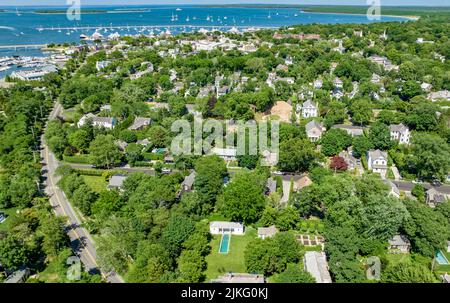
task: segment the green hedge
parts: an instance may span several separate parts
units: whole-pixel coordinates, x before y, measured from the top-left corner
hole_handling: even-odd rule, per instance
[[[148,160],[163,161],[164,159],[164,155],[160,154],[148,153],[143,153],[144,159]]]
[[[88,155],[81,155],[69,156],[63,155],[63,161],[69,163],[87,164],[90,164],[89,157]]]

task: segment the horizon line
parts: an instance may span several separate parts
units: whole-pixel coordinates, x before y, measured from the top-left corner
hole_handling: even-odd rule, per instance
[[[276,3],[228,3],[220,4],[210,3],[200,4],[188,3],[156,4],[127,4],[84,4],[83,7],[102,7],[125,6],[212,6],[225,6],[248,5],[267,5],[290,6],[294,7],[303,6],[311,6],[340,7],[344,6],[349,7],[367,7],[367,5],[357,4],[298,4],[288,3],[284,4]],[[446,7],[450,8],[450,4],[446,5],[405,5],[399,4],[397,5],[384,5],[381,7],[399,7],[404,8],[408,7],[415,8],[419,8],[423,7],[430,8],[436,7],[437,8]],[[51,4],[43,5],[14,4],[9,5],[0,5],[0,7],[16,7],[20,6],[25,7],[65,7],[69,5],[62,5],[64,4],[56,5]]]

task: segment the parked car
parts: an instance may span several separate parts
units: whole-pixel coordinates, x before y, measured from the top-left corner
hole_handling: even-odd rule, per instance
[[[442,183],[438,180],[435,180],[431,181],[431,184],[436,187],[438,187],[442,185]]]
[[[172,171],[173,170],[168,168],[164,168],[160,171],[164,174],[170,174]]]
[[[280,171],[274,171],[273,173],[276,175],[284,175],[287,173]]]

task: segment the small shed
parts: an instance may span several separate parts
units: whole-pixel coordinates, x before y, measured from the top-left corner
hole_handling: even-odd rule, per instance
[[[110,190],[114,189],[118,189],[121,190],[123,186],[123,184],[127,177],[126,175],[117,174],[112,176],[109,181],[108,188]]]
[[[276,227],[277,226],[273,225],[269,227],[264,227],[258,228],[258,238],[264,239],[272,237],[279,231]]]

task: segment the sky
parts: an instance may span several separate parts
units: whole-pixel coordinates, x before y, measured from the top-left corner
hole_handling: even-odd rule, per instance
[[[122,5],[163,4],[218,4],[241,3],[282,4],[306,4],[329,5],[368,5],[367,1],[371,2],[373,0],[78,0],[81,1],[81,5]],[[382,6],[408,5],[413,6],[450,6],[450,0],[445,0],[379,0]],[[66,6],[68,2],[77,1],[75,0],[4,0],[0,0],[0,6],[22,6],[27,5],[32,6],[43,5]]]

